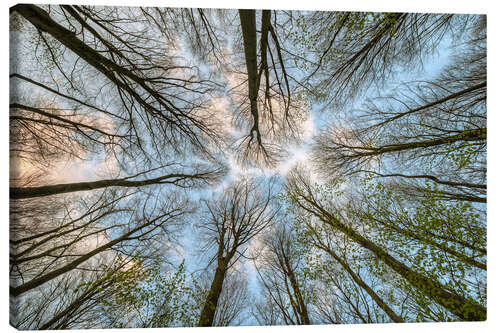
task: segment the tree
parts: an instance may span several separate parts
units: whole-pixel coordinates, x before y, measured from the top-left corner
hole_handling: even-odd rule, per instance
[[[100,217],[86,221],[81,221],[82,225],[74,227],[74,221],[62,223],[63,225],[33,237],[27,238],[36,242],[20,253],[15,253],[11,259],[11,265],[19,271],[22,282],[16,286],[11,286],[10,291],[12,296],[18,296],[42,285],[58,277],[75,269],[82,264],[100,254],[113,249],[120,252],[125,251],[130,257],[136,252],[141,252],[141,247],[147,246],[149,242],[154,242],[155,237],[162,228],[166,230],[168,224],[178,219],[183,215],[189,212],[186,201],[177,203],[173,201],[165,204],[157,200],[149,204],[146,200],[143,204],[143,217],[139,216],[131,210],[129,221],[124,223],[111,223],[109,227],[103,226],[96,228],[91,224],[96,224]],[[19,265],[36,260],[39,264],[44,257],[48,259],[45,265],[36,267],[35,274],[31,272],[29,281],[24,282],[27,276],[23,276]],[[100,235],[106,240],[102,243],[81,253],[78,249],[90,237],[96,237]],[[158,216],[150,216],[144,209],[149,205],[163,205]],[[132,248],[131,252],[127,252],[129,244],[140,241],[141,245],[135,244]],[[16,244],[29,245],[24,238]],[[42,244],[49,245],[49,250],[43,251]],[[113,235],[112,229],[116,229],[118,235],[114,237],[107,235]],[[66,238],[70,238],[70,242],[59,244]],[[153,255],[156,248],[150,247],[150,251]],[[40,240],[37,239],[44,236],[48,236]],[[89,212],[83,216],[90,216]]]
[[[206,249],[216,248],[216,252],[210,261],[216,264],[215,273],[202,310],[199,319],[198,326],[213,326],[216,313],[226,274],[244,254],[244,245],[273,222],[279,208],[273,205],[272,185],[264,186],[264,193],[262,189],[262,185],[251,179],[240,181],[226,189],[220,197],[212,201],[204,201],[205,213],[201,220],[199,227],[202,231],[206,242]]]
[[[302,175],[296,175],[288,184],[288,191],[290,198],[295,205],[319,219],[323,223],[346,236],[351,240],[370,252],[379,260],[406,279],[410,284],[435,302],[439,304],[463,320],[484,320],[486,317],[486,308],[472,298],[465,297],[454,291],[449,291],[444,284],[408,267],[405,263],[398,260],[378,244],[364,236],[352,226],[343,221],[342,217],[323,205],[315,192],[307,180]]]
[[[137,122],[152,134],[152,149],[161,155],[161,149],[167,145],[180,151],[179,134],[185,135],[186,141],[201,150],[206,150],[202,142],[201,135],[216,138],[215,132],[195,115],[199,105],[196,99],[186,102],[182,95],[193,97],[202,95],[210,90],[207,81],[166,76],[162,78],[160,73],[166,73],[182,66],[169,66],[170,60],[156,50],[158,41],[154,35],[148,39],[140,38],[135,34],[137,29],[130,29],[128,35],[132,37],[132,41],[127,41],[126,37],[117,32],[122,30],[112,19],[107,22],[96,19],[102,14],[90,8],[66,6],[60,6],[60,13],[57,17],[66,21],[66,27],[54,20],[47,11],[36,5],[19,5],[11,9],[26,19],[35,27],[42,38],[47,34],[76,56],[84,61],[114,86],[120,97],[125,113],[128,117],[128,129],[139,141],[139,149],[141,141]],[[140,14],[133,10],[127,13],[114,8],[107,8],[109,16],[118,16],[118,21],[129,22],[128,14],[136,17]],[[93,44],[88,45],[83,34],[84,30],[93,37]],[[64,69],[60,68],[61,74],[67,78]],[[136,47],[138,40],[145,44]],[[144,153],[149,154],[146,150],[140,149]]]
[[[262,285],[264,294],[268,295],[270,300],[277,309],[278,317],[280,317],[280,322],[287,324],[302,325],[308,325],[312,323],[309,314],[307,300],[307,291],[304,280],[300,271],[301,257],[304,253],[297,246],[296,236],[284,224],[279,225],[263,239],[264,248],[257,258],[256,267],[258,273],[260,284]],[[258,308],[256,312],[262,314],[267,311],[261,305],[257,305]]]
[[[42,322],[49,317],[38,316],[38,327],[50,328],[84,327],[84,320],[78,322],[74,311],[82,311],[82,318],[96,309],[82,310],[83,304],[93,304],[97,295],[110,293],[114,288],[110,281],[91,288],[88,295],[71,297],[70,285],[89,282],[84,272],[100,272],[99,262],[109,257],[113,258],[120,254],[146,262],[165,257],[165,250],[183,223],[183,217],[193,211],[181,192],[172,191],[167,184],[186,189],[212,184],[225,172],[213,164],[220,134],[213,129],[208,107],[203,105],[214,90],[213,82],[200,77],[198,69],[185,63],[162,46],[161,31],[169,30],[141,19],[143,13],[138,8],[130,11],[111,8],[68,6],[25,6],[12,7],[10,16],[17,21],[14,38],[19,38],[19,52],[26,58],[12,66],[10,79],[13,84],[10,108],[11,134],[11,156],[23,172],[12,176],[11,183],[11,229],[14,236],[11,240],[11,291],[14,307],[25,302],[45,304],[50,310],[53,303],[63,312],[54,313],[53,322]],[[47,176],[62,163],[75,160],[90,161],[94,167],[98,160],[104,160],[104,167],[115,169],[100,177],[97,165],[91,179],[80,182],[54,181]],[[21,328],[32,317],[29,311],[25,317],[15,319]],[[204,162],[188,154],[194,151],[204,156]],[[62,289],[56,293],[52,287],[60,285]],[[42,299],[48,291],[50,295],[46,302]]]
[[[218,178],[222,170],[205,170],[201,169],[199,172],[192,174],[175,173],[163,175],[159,177],[151,178],[143,180],[129,180],[140,175],[135,175],[123,178],[102,180],[90,182],[86,182],[62,184],[50,185],[35,187],[10,187],[10,199],[21,199],[39,197],[67,193],[100,189],[108,187],[124,187],[137,188],[150,185],[159,184],[172,184],[181,187],[194,187],[200,183],[209,184]],[[140,173],[144,174],[155,170],[151,170]]]
[[[233,269],[227,272],[224,280],[222,290],[220,294],[214,319],[213,326],[221,327],[228,326],[238,326],[245,318],[246,311],[249,306],[249,294],[247,276],[245,271]],[[213,278],[210,270],[204,270],[200,274],[193,275],[193,282],[196,282],[197,296],[195,297],[198,303],[197,312],[192,315],[193,322],[188,326],[197,326],[199,319],[199,315],[206,301],[207,296],[210,290]]]
[[[125,327],[220,326],[247,324],[290,325],[466,320],[486,320],[486,88],[486,21],[483,15],[396,13],[310,12],[299,11],[32,5],[21,4],[11,8],[11,59],[10,73],[11,97],[9,106],[11,167],[10,192],[10,280],[12,324],[21,329],[65,329]],[[433,74],[423,72],[431,56],[449,47],[453,52]],[[192,266],[192,250],[202,252],[203,267]],[[254,271],[260,292],[247,289]],[[292,167],[307,152],[305,166]],[[185,226],[193,226],[194,233],[184,234]],[[245,270],[252,260],[255,270]]]
[[[455,36],[449,32],[459,26],[467,28],[470,17],[457,15],[445,14],[440,15],[408,13],[380,13],[364,12],[360,13],[344,12],[318,12],[299,14],[295,21],[299,30],[294,38],[300,47],[295,57],[305,70],[310,71],[302,83],[312,95],[338,107],[346,106],[350,100],[366,89],[385,82],[399,65],[414,64],[423,59],[425,55],[433,52],[444,36]]]
[[[343,270],[345,270],[356,284],[366,292],[374,301],[389,317],[392,321],[396,322],[404,322],[404,319],[393,311],[391,307],[367,284],[363,280],[361,276],[355,272],[347,262],[345,258],[340,257],[332,248],[324,243],[320,237],[315,232],[314,227],[308,226],[309,230],[313,233],[315,233],[314,244],[316,247],[330,255],[334,260],[342,266]]]
[[[468,32],[463,37],[465,41],[463,48],[443,70],[439,77],[430,81],[415,81],[402,85],[395,94],[368,100],[362,110],[351,112],[349,125],[333,126],[324,131],[316,138],[315,153],[318,169],[324,174],[330,176],[340,173],[349,175],[368,173],[376,177],[386,178],[395,184],[394,190],[406,191],[409,196],[426,195],[429,188],[424,182],[432,182],[435,186],[435,193],[444,199],[482,203],[486,203],[486,162],[485,158],[486,140],[486,67],[485,28],[479,18],[472,26],[476,29]]]

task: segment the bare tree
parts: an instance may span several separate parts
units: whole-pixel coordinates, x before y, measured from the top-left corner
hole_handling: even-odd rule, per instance
[[[256,265],[260,283],[263,288],[263,293],[269,295],[270,299],[279,310],[278,312],[282,322],[286,324],[305,325],[311,324],[307,301],[307,291],[304,279],[300,279],[299,270],[301,262],[301,253],[291,230],[282,224],[277,226],[275,230],[263,238],[264,248],[258,257]],[[258,309],[258,313],[264,312],[264,309]]]
[[[272,204],[273,196],[271,185],[265,186],[255,180],[247,179],[238,182],[226,189],[221,196],[212,201],[204,201],[205,213],[199,225],[200,230],[204,233],[205,245],[206,249],[216,248],[216,252],[211,260],[216,265],[215,272],[206,300],[200,315],[198,326],[212,326],[218,309],[219,301],[227,271],[233,267],[245,253],[245,244],[267,227],[275,218],[278,208]]]
[[[24,61],[11,62],[10,145],[12,168],[10,183],[10,260],[11,324],[21,329],[49,329],[240,325],[250,314],[261,324],[361,323],[417,321],[486,320],[486,304],[486,21],[483,15],[328,12],[83,6],[19,4],[11,8],[11,57]],[[299,145],[312,150],[308,167],[319,171],[318,185],[298,170],[291,172],[284,187],[265,172],[261,178],[240,178],[232,174],[222,186],[210,188],[226,174],[226,164],[255,168],[274,168]],[[403,83],[392,92],[375,91],[387,88],[401,66],[418,68],[443,44],[451,44],[455,54],[434,78]],[[170,252],[184,226],[192,220],[206,266],[202,274],[187,272],[183,262],[172,270]],[[326,126],[309,142],[302,141],[310,120],[318,129],[317,109],[329,116]],[[254,261],[261,294],[251,295],[244,269],[248,259]],[[89,168],[71,179],[63,163],[81,163]],[[246,254],[261,242],[263,248],[258,257]],[[349,104],[365,99],[359,110],[347,110]]]
[[[203,142],[208,138],[219,140],[216,131],[210,127],[199,111],[203,108],[203,101],[213,88],[209,80],[197,79],[196,68],[173,63],[174,57],[167,52],[163,53],[157,25],[148,25],[157,29],[152,30],[145,25],[148,21],[142,18],[143,13],[137,9],[123,10],[116,8],[100,8],[73,6],[48,7],[50,13],[42,7],[31,5],[20,5],[10,9],[29,21],[36,29],[42,41],[49,37],[57,41],[65,54],[69,50],[76,59],[73,66],[79,66],[77,58],[83,60],[86,65],[82,68],[90,68],[115,88],[120,110],[107,110],[116,121],[124,121],[125,135],[134,137],[136,146],[142,154],[149,156],[153,150],[158,154],[153,158],[161,158],[162,149],[170,148],[177,152],[182,152],[186,142],[200,151],[208,152],[208,146]],[[75,78],[72,71],[61,66],[50,44],[45,43],[51,53],[60,73],[72,88]],[[144,141],[140,132],[144,130],[151,134],[150,149],[143,147]],[[179,69],[190,71],[195,75],[190,77],[169,75]],[[123,25],[127,25],[127,33],[124,33]],[[141,23],[132,27],[131,22]],[[106,14],[109,19],[103,19]],[[168,29],[168,25],[161,28]]]
[[[138,188],[144,186],[160,184],[170,184],[185,188],[192,187],[203,184],[213,183],[222,174],[221,170],[205,170],[201,169],[199,172],[191,174],[175,173],[163,175],[159,177],[151,178],[143,180],[130,180],[132,179],[155,170],[142,172],[139,174],[123,178],[102,180],[90,182],[84,182],[50,185],[35,187],[10,187],[10,199],[21,199],[38,197],[83,191],[95,190],[110,187],[123,187]]]
[[[481,203],[486,203],[486,136],[486,29],[478,19],[473,26],[475,30],[466,32],[460,54],[453,57],[450,64],[445,67],[439,77],[430,81],[416,81],[402,85],[394,95],[369,99],[361,110],[352,111],[348,120],[341,125],[334,125],[324,131],[316,138],[315,157],[318,169],[325,175],[332,176],[339,173],[350,175],[363,173],[395,183],[394,189],[406,192],[408,196],[425,196],[430,188],[443,199]]]
[[[69,216],[55,221],[60,225],[53,225],[43,232],[16,240],[12,244],[16,249],[12,251],[11,262],[11,277],[15,280],[10,289],[12,297],[18,296],[42,285],[62,275],[84,266],[88,263],[92,264],[91,259],[107,252],[114,251],[132,256],[140,254],[154,256],[165,240],[163,237],[168,236],[168,228],[176,225],[182,216],[189,213],[190,209],[187,202],[173,200],[165,202],[159,199],[143,200],[136,198],[135,208],[132,202],[128,202],[129,208],[117,208],[116,203],[128,195],[124,196],[109,203],[94,204],[85,213],[74,219]],[[106,200],[107,196],[101,196],[101,200]],[[142,247],[149,251],[141,251]]]
[[[310,71],[303,83],[315,97],[337,106],[345,106],[347,101],[375,85],[381,86],[392,74],[397,65],[418,65],[426,55],[433,52],[445,35],[450,36],[459,25],[459,30],[468,28],[471,17],[446,14],[439,15],[411,13],[394,13],[312,12],[298,15],[296,25],[309,33],[309,39],[301,39],[299,34],[295,39],[307,50],[296,55],[304,64],[305,69]]]

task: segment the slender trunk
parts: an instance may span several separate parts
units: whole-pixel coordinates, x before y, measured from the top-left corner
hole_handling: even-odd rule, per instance
[[[268,35],[271,25],[270,21],[271,15],[270,10],[262,10],[261,36],[260,43],[260,49],[261,63],[258,74],[257,82],[257,86],[260,88],[261,76],[264,71],[265,83],[265,100],[267,101],[270,114],[272,114],[272,109],[270,97],[269,71],[267,59],[268,41]]]
[[[466,195],[455,193],[446,192],[442,191],[437,191],[439,192],[436,192],[438,198],[445,200],[460,201],[466,201],[482,203],[487,203],[487,201],[486,197],[481,197],[473,195]]]
[[[19,199],[40,197],[73,192],[93,190],[103,188],[115,186],[118,187],[138,187],[163,183],[175,183],[181,180],[186,179],[203,178],[202,174],[195,174],[191,175],[187,174],[171,174],[155,178],[137,181],[128,180],[124,178],[116,179],[98,180],[100,181],[60,184],[35,187],[10,187],[10,199]]]
[[[307,309],[299,287],[296,280],[294,273],[291,271],[287,273],[290,280],[295,297],[297,299],[300,319],[301,320],[301,324],[306,325],[310,325],[310,321]]]
[[[110,283],[106,284],[108,285],[101,286],[102,283],[98,283],[93,286],[86,292],[81,295],[67,306],[64,310],[56,314],[49,320],[44,324],[37,329],[39,330],[58,329],[52,326],[65,317],[70,317],[89,299],[95,295],[98,291],[108,287]]]
[[[293,271],[291,268],[288,258],[285,254],[282,247],[282,253],[286,270],[286,274],[290,280],[295,298],[298,304],[298,311],[301,323],[299,324],[310,325],[310,321],[307,309],[300,289]]]
[[[106,212],[91,220],[84,224],[79,226],[72,229],[69,229],[57,234],[54,234],[41,240],[41,241],[35,243],[19,253],[15,253],[11,254],[14,264],[19,264],[25,261],[33,260],[29,258],[31,257],[26,257],[26,255],[55,238],[59,238],[70,233],[75,232],[84,228],[94,223],[104,217],[115,212]],[[49,254],[54,251],[54,247],[51,247],[50,249],[37,255],[31,256],[32,258],[41,256]],[[71,244],[83,238],[78,237],[71,242]],[[67,242],[64,246],[70,246]],[[90,234],[96,234],[94,232]],[[58,245],[56,248],[60,248]],[[119,211],[124,211],[123,209]]]
[[[364,318],[366,317],[361,313],[357,304],[354,304],[350,297],[336,279],[330,277],[331,281],[344,297],[346,303],[350,305],[351,308],[359,319],[364,323],[368,323],[370,322],[368,318]]]
[[[288,296],[288,300],[291,306],[292,311],[295,318],[295,321],[292,320],[292,324],[295,325],[299,325],[302,323],[301,319],[300,310],[298,305],[295,299],[295,295],[294,294],[290,289],[288,280],[285,276],[284,282],[285,288]]]
[[[372,171],[366,171],[369,173],[374,174],[380,177],[400,177],[412,179],[428,179],[440,184],[446,185],[454,187],[466,187],[475,189],[476,188],[483,189],[487,189],[487,184],[477,184],[465,182],[459,182],[445,181],[437,178],[437,177],[430,175],[410,175],[395,173],[397,174],[382,174]]]
[[[200,327],[207,327],[212,326],[214,321],[218,303],[222,289],[225,276],[227,265],[225,261],[219,263],[217,268],[206,300],[201,313],[198,325]]]
[[[116,115],[96,106],[88,103],[82,100],[75,98],[75,97],[64,94],[59,91],[41,83],[22,75],[17,73],[9,74],[9,78],[15,78],[20,79],[42,88],[52,93],[62,97],[66,99],[68,99],[95,110],[102,112],[111,116],[117,118],[117,115]]]
[[[435,234],[429,231],[426,231],[426,233],[435,238],[437,238],[450,242],[456,243],[468,248],[468,249],[479,252],[484,255],[488,254],[487,253],[487,250],[483,248],[478,247],[473,244],[463,241],[464,240],[455,239],[452,237],[445,235],[443,235]]]
[[[132,194],[128,194],[107,202],[102,205],[95,208],[97,204],[103,197],[101,196],[98,201],[90,207],[88,211],[84,214],[77,218],[69,221],[64,224],[50,230],[31,235],[26,237],[9,241],[11,245],[16,245],[34,240],[38,238],[52,234],[51,238],[58,237],[56,233],[64,229],[64,228],[71,227],[75,225],[80,221],[89,216],[107,207],[111,207],[120,200],[131,195]],[[118,210],[116,211],[122,211]]]
[[[360,149],[360,151],[355,153],[354,156],[376,156],[388,153],[411,150],[421,148],[427,148],[447,144],[451,144],[457,142],[467,141],[478,142],[485,141],[487,132],[486,128],[481,128],[479,129],[462,131],[461,133],[451,135],[444,137],[422,141],[411,142],[377,147],[349,147],[355,149]]]
[[[399,323],[404,322],[403,318],[398,315],[392,310],[390,306],[383,301],[374,290],[363,281],[360,276],[355,273],[344,260],[343,260],[334,252],[330,249],[326,247],[321,246],[321,250],[322,249],[333,257],[336,261],[340,263],[341,265],[348,273],[359,286],[364,289],[377,304],[394,322]]]
[[[434,101],[422,106],[406,111],[399,114],[372,126],[373,127],[380,126],[398,119],[409,115],[435,106],[457,98],[480,89],[486,88],[486,82],[484,82],[479,84],[449,95],[440,99]]]
[[[38,108],[17,103],[13,103],[9,105],[9,108],[20,109],[41,115],[47,118],[59,121],[60,123],[47,122],[47,124],[69,128],[73,128],[83,133],[83,129],[93,131],[109,137],[126,137],[121,135],[108,133],[96,127],[92,126],[79,122],[75,122],[65,118]],[[11,116],[10,119],[18,119],[32,121],[43,122],[42,120],[25,118],[21,117]]]

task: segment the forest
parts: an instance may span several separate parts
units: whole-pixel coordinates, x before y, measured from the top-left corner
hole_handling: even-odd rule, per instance
[[[10,236],[9,240],[10,324],[20,330],[268,325],[297,325],[469,321],[483,321],[487,319],[486,180],[486,15],[409,13],[89,6],[20,4],[10,8],[10,72],[9,137],[10,159]]]

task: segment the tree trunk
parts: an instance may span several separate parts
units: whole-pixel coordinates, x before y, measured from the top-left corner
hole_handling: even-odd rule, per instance
[[[440,138],[422,141],[411,142],[377,147],[350,147],[356,149],[360,149],[361,151],[354,154],[354,156],[376,156],[388,153],[411,150],[421,148],[428,148],[436,146],[458,142],[469,141],[477,141],[478,142],[486,140],[486,135],[487,131],[485,127],[480,129],[470,130],[465,130],[460,133],[447,136]]]
[[[89,299],[98,293],[99,289],[102,289],[110,286],[109,280],[106,285],[102,286],[102,281],[95,284],[87,291],[81,295],[68,305],[65,309],[60,312],[56,314],[48,321],[38,328],[39,330],[58,329],[58,327],[54,327],[52,326],[65,317],[70,317]]]
[[[39,197],[73,192],[93,190],[103,188],[115,186],[120,187],[138,187],[163,183],[175,183],[183,179],[201,178],[203,175],[175,174],[171,174],[155,178],[138,181],[131,181],[124,178],[118,179],[110,179],[91,182],[83,182],[51,185],[36,187],[10,187],[10,199],[19,199]]]
[[[298,303],[298,311],[301,323],[300,324],[306,325],[310,325],[310,321],[306,305],[303,298],[302,293],[297,282],[295,275],[289,263],[288,258],[285,254],[283,249],[281,249],[284,260],[286,270],[286,274],[288,277],[292,286],[293,291],[296,299]]]
[[[429,278],[422,274],[414,271],[401,262],[397,260],[377,245],[359,234],[351,228],[343,224],[337,220],[331,220],[328,223],[344,233],[350,238],[365,248],[371,251],[381,260],[407,280],[411,285],[430,298],[463,320],[468,321],[481,321],[486,320],[486,309],[475,301],[449,291],[439,282]]]
[[[380,126],[390,122],[414,113],[427,109],[454,99],[475,91],[481,89],[486,88],[486,81],[477,85],[470,87],[458,92],[449,95],[443,98],[434,101],[427,104],[401,113],[388,119],[381,122],[373,126]]]
[[[402,323],[405,321],[391,309],[389,305],[384,302],[373,289],[369,286],[351,269],[347,263],[338,256],[330,249],[326,247],[319,247],[332,256],[336,261],[340,263],[343,268],[344,268],[357,284],[365,290],[377,304],[394,322],[398,323]]]
[[[239,14],[241,25],[244,44],[245,57],[248,76],[248,95],[250,102],[250,109],[254,122],[251,135],[253,137],[253,131],[255,131],[256,138],[259,144],[261,144],[261,138],[259,128],[259,119],[257,103],[258,90],[259,86],[257,68],[257,48],[256,27],[255,10],[239,10]]]
[[[223,284],[225,277],[226,267],[225,261],[217,267],[204,307],[201,312],[200,319],[198,325],[200,327],[207,327],[212,326],[214,321],[218,303],[222,290]]]
[[[50,281],[76,268],[81,264],[98,254],[103,252],[109,249],[113,246],[125,240],[135,233],[148,226],[167,215],[165,214],[154,219],[143,225],[137,227],[116,239],[105,244],[95,249],[67,264],[59,268],[37,278],[35,278],[16,287],[10,287],[10,296],[16,297],[26,292]]]

